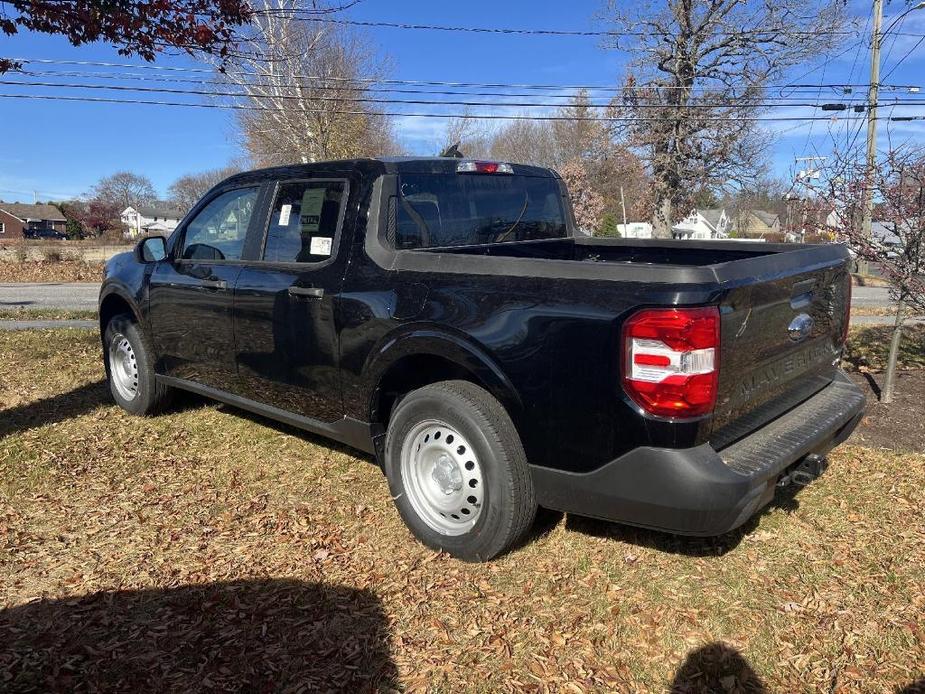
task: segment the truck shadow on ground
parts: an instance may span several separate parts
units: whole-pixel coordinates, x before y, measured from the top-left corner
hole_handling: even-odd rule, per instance
[[[132,691],[137,692],[234,691],[372,691],[397,686],[397,670],[390,655],[388,622],[379,598],[369,591],[289,580],[265,580],[192,585],[174,589],[104,592],[77,598],[35,602],[0,611],[0,681],[4,692]]]
[[[777,488],[773,501],[736,530],[714,537],[698,537],[674,535],[670,533],[568,514],[565,521],[567,529],[599,538],[610,539],[661,551],[692,557],[721,556],[733,550],[751,533],[758,527],[761,516],[775,509],[791,513],[799,508],[797,497],[802,488],[794,485]]]
[[[99,380],[78,387],[70,391],[4,410],[0,419],[0,438],[16,433],[82,416],[102,406],[114,404],[106,380]]]

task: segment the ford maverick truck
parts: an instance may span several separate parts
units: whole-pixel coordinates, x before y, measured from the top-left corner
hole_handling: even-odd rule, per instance
[[[824,455],[849,435],[863,414],[864,396],[838,367],[848,325],[850,298],[847,250],[843,246],[588,238],[577,232],[564,182],[551,170],[507,163],[424,158],[339,161],[260,170],[233,176],[208,192],[168,238],[150,237],[108,263],[100,297],[100,326],[108,379],[115,402],[131,413],[148,416],[162,410],[174,389],[189,391],[334,439],[374,456],[384,472],[399,514],[420,541],[467,560],[489,560],[518,542],[542,507],[680,534],[710,536],[736,529],[771,501],[780,483],[807,483],[822,470]]]

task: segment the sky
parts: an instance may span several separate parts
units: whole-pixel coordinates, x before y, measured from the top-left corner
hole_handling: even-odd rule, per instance
[[[242,155],[231,112],[225,110],[0,98],[0,199],[25,201],[73,198],[85,194],[101,177],[127,169],[148,176],[161,194],[181,175],[222,166]],[[502,35],[374,28],[367,33],[393,67],[391,76],[400,79],[478,82],[611,86],[617,84],[632,54],[604,49],[599,38]],[[573,0],[567,3],[532,0],[468,0],[462,4],[425,0],[365,0],[344,15],[355,20],[449,25],[597,31],[605,27],[601,19],[603,0]],[[862,122],[762,123],[776,137],[771,158],[774,175],[789,179],[800,166],[795,157],[830,153],[834,136],[840,143],[853,136]],[[869,33],[870,0],[850,0],[850,10],[858,19],[858,37],[846,36],[831,59],[795,69],[787,81],[809,83],[866,83],[869,69],[868,43],[860,38]],[[0,36],[0,56],[12,57],[140,63],[139,59],[125,59],[104,43],[74,48],[61,38],[24,32],[14,37]],[[925,101],[925,40],[904,36],[887,38],[883,47],[883,80],[891,84],[921,85]],[[441,119],[397,118],[396,127],[401,144],[409,154],[435,155],[447,123]],[[925,122],[893,123],[881,123],[879,146],[906,140],[925,142]],[[925,34],[925,9],[907,14],[901,25],[902,32]],[[155,65],[186,67],[202,67],[188,57],[164,56]],[[899,0],[886,2],[884,27],[907,6]],[[891,109],[892,115],[925,114],[925,107],[901,106]],[[74,94],[73,90],[33,87],[28,94]],[[777,116],[803,116],[818,109],[776,109]],[[24,94],[27,88],[0,84],[0,94]],[[823,102],[839,101],[832,91],[810,96]],[[408,107],[450,113],[461,107]],[[99,90],[90,95],[109,97],[123,95]],[[161,95],[142,95],[138,98],[159,99]]]

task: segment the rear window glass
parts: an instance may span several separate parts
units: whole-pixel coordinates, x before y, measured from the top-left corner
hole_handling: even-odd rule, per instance
[[[396,207],[395,248],[408,249],[481,244],[567,237],[568,229],[559,181],[553,178],[501,175],[454,174],[405,174],[399,178],[399,194]]]

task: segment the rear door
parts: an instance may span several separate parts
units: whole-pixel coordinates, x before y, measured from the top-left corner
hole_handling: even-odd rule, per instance
[[[256,184],[224,189],[211,194],[185,224],[177,230],[170,256],[154,267],[149,286],[149,313],[159,362],[157,372],[221,390],[234,391],[237,385],[232,316],[235,283],[241,270],[242,257],[249,227],[253,223],[260,187]]]
[[[728,292],[721,303],[721,349],[719,388],[711,441],[717,448],[727,445],[788,410],[819,391],[833,379],[841,352],[847,322],[850,299],[850,277],[842,263],[830,267],[768,279],[757,278]]]
[[[343,417],[334,313],[335,303],[344,278],[350,244],[344,241],[344,219],[349,187],[347,179],[319,176],[308,179],[278,181],[270,198],[269,213],[256,261],[248,263],[237,278],[234,315],[236,339],[235,355],[244,397],[325,423]]]

